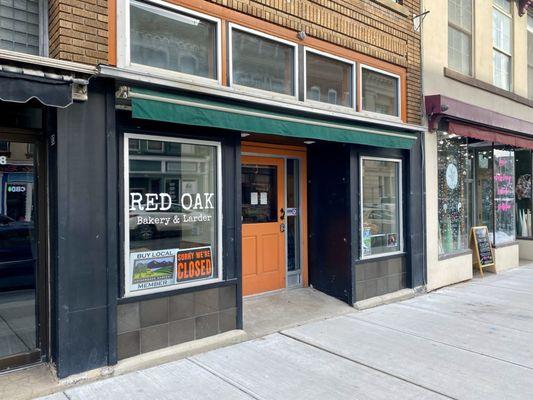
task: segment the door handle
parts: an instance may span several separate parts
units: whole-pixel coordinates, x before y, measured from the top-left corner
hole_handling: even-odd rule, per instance
[[[282,222],[285,218],[285,212],[284,208],[281,208],[280,211],[281,215],[280,218]]]

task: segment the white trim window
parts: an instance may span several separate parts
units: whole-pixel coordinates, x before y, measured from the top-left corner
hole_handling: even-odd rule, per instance
[[[221,144],[215,142],[126,133],[124,141],[124,159],[125,237],[124,254],[125,258],[124,277],[125,297],[136,296],[217,282],[222,280],[222,187]],[[162,152],[155,154],[146,150],[150,142],[159,142]],[[182,146],[188,150],[182,153]]]
[[[361,204],[360,208],[361,234],[361,259],[371,258],[403,252],[402,181],[402,161],[397,159],[370,157],[360,157],[360,188]]]
[[[0,49],[40,56],[48,56],[48,0],[2,0],[0,4]]]
[[[296,98],[298,91],[298,71],[297,44],[284,40],[253,30],[232,24],[230,24],[229,47],[229,74],[230,86],[246,91],[261,92],[266,95]]]
[[[512,82],[512,2],[509,0],[493,0],[492,20],[493,40],[493,84],[496,86],[506,90],[511,90]]]
[[[118,46],[117,50],[119,67],[130,68],[169,78],[181,78],[206,83],[220,82],[221,76],[221,59],[220,20],[206,15],[191,11],[161,0],[128,0],[117,3],[118,27]]]
[[[340,107],[355,108],[355,73],[356,67],[355,62],[305,47],[304,52],[304,81],[305,85],[304,96],[304,101],[318,102]]]
[[[531,100],[533,100],[533,9],[530,9],[527,15],[527,69],[528,95]]]
[[[473,50],[472,41],[473,15],[472,0],[448,0],[448,67],[465,75],[472,75],[472,54]]]
[[[371,114],[387,115],[395,117],[401,117],[400,76],[371,67],[365,65],[361,65],[360,72],[360,82],[362,105],[362,111]]]

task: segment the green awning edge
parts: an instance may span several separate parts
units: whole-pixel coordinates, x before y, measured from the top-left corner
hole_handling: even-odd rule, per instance
[[[387,148],[410,149],[416,139],[416,134],[372,129],[352,124],[325,121],[271,112],[250,107],[238,106],[223,102],[204,100],[183,95],[171,94],[136,88],[130,91],[132,107],[132,116],[136,118],[198,126],[211,127],[234,130],[242,132],[277,135],[291,137],[368,145]]]

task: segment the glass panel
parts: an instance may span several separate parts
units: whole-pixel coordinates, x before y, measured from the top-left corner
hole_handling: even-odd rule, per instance
[[[511,1],[509,0],[493,0],[493,3],[501,8],[507,12],[511,13]]]
[[[468,210],[468,201],[469,187],[467,183],[468,171],[468,155],[466,139],[438,131],[438,157],[439,229],[439,254],[450,254],[465,251],[468,247],[469,219],[467,214]]]
[[[448,27],[448,61],[449,67],[466,75],[471,75],[471,37],[468,35],[450,26]]]
[[[472,0],[448,0],[448,17],[450,22],[459,27],[471,33],[472,23]]]
[[[515,179],[516,223],[516,232],[518,237],[532,237],[532,232],[531,218],[532,216],[532,200],[531,177],[532,167],[531,150],[515,150]]]
[[[27,152],[28,144],[10,141],[8,154],[0,154],[0,341],[0,358],[20,353],[32,351],[37,348],[36,305],[36,282],[35,277],[37,265],[37,230],[36,223],[37,201],[35,187],[34,158]]]
[[[135,1],[131,1],[130,16],[131,52],[130,56],[132,63],[144,65],[213,79],[217,79],[216,64],[216,24],[212,22],[173,11],[158,7],[152,6]]]
[[[232,52],[233,84],[240,85],[287,95],[294,95],[294,47],[255,35],[245,32],[233,29],[232,34]]]
[[[219,250],[217,238],[217,147],[205,144],[185,144],[194,152],[189,156],[176,156],[171,153],[154,154],[147,151],[149,141],[142,139],[140,147],[143,161],[135,160],[139,155],[137,143],[130,139],[135,149],[130,151],[130,165],[141,162],[160,166],[158,172],[129,169],[129,218],[130,246],[129,275],[125,278],[130,291],[139,291],[176,285],[219,277],[219,267],[217,263],[217,255]],[[175,168],[162,172],[161,167],[170,157],[176,160]],[[194,170],[179,168],[182,161],[194,162],[197,166]],[[174,149],[182,143],[165,141],[158,147],[166,150],[171,147],[165,144],[172,143]]]
[[[278,218],[277,213],[277,200],[278,196],[277,189],[277,166],[251,165],[242,165],[242,223],[260,223],[277,222]]]
[[[483,225],[487,226],[492,238],[494,229],[493,228],[493,185],[494,181],[493,176],[492,145],[488,145],[485,147],[479,147],[474,151],[476,162],[476,208],[477,212],[476,225]]]
[[[397,116],[399,115],[398,105],[399,87],[398,89],[399,81],[397,78],[374,71],[363,68],[362,71],[362,94],[363,110],[373,112]]]
[[[515,240],[515,210],[514,179],[515,169],[514,150],[504,147],[494,149],[494,189],[495,225],[495,243],[499,244],[511,242]]]
[[[511,18],[500,11],[493,9],[493,46],[503,52],[510,54],[511,52]]]
[[[400,251],[400,205],[399,201],[400,189],[399,162],[363,159],[362,164],[362,218],[363,222],[362,231],[362,257]]]
[[[348,107],[352,107],[352,65],[333,59],[309,52],[306,52],[306,81],[307,99]]]
[[[494,69],[493,74],[494,85],[506,90],[510,90],[511,74],[510,76],[511,61],[510,57],[494,49],[493,54],[493,63]]]
[[[293,159],[287,159],[287,206],[286,213],[288,258],[288,271],[295,271],[300,270],[300,215],[299,168],[299,160]]]
[[[36,55],[40,54],[39,41],[40,29],[39,24],[40,14],[39,0],[2,0],[0,3],[0,49],[4,49]]]

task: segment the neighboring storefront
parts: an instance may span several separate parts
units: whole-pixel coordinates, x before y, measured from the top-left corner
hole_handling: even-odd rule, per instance
[[[443,96],[426,96],[426,108],[430,115],[430,129],[434,129],[434,139],[426,145],[428,154],[436,154],[436,161],[430,165],[437,171],[435,191],[431,190],[430,195],[438,195],[438,230],[437,243],[439,262],[455,270],[458,280],[471,278],[473,264],[470,239],[470,228],[474,226],[487,226],[491,242],[494,248],[496,265],[488,268],[495,272],[518,266],[520,258],[527,258],[531,252],[531,175],[532,171],[531,156],[533,142],[524,132],[533,124],[499,114]],[[431,110],[440,110],[433,114]]]

